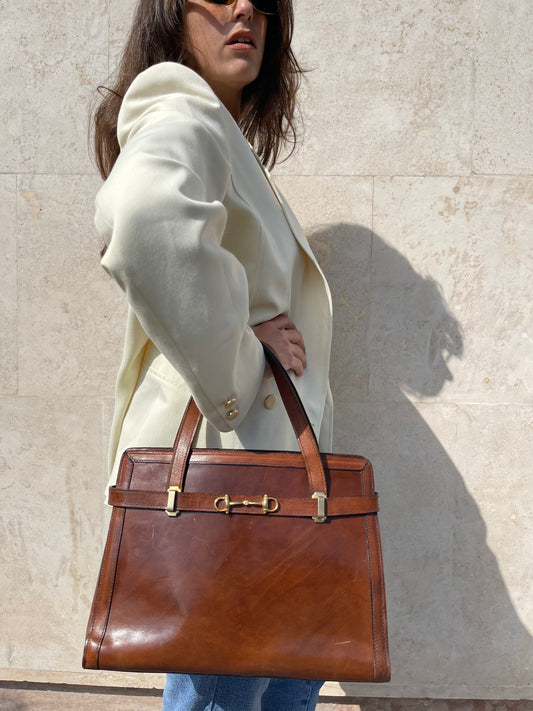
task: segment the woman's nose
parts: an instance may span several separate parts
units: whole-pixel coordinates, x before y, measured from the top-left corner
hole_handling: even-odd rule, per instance
[[[245,17],[246,19],[251,20],[253,16],[254,8],[252,3],[248,0],[236,0],[234,7],[234,16],[237,18],[241,17]]]

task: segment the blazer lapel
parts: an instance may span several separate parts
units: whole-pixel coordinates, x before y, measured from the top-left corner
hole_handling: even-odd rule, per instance
[[[268,171],[263,165],[252,147],[250,145],[253,154],[280,206],[291,231],[295,239],[300,247],[322,274],[320,267],[306,237],[305,236],[297,219],[279,191],[271,177]]]

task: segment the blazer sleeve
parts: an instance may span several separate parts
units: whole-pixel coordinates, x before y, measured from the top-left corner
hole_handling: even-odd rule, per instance
[[[119,118],[118,133],[121,152],[111,174],[97,196],[95,225],[108,246],[101,263],[122,288],[147,334],[186,381],[202,413],[219,430],[228,431],[239,426],[255,398],[263,377],[264,357],[261,345],[249,326],[248,282],[244,268],[232,253],[220,246],[227,218],[223,200],[231,180],[231,164],[224,133],[224,109],[206,83],[189,69],[176,64],[166,63],[152,67],[137,77],[124,98]]]

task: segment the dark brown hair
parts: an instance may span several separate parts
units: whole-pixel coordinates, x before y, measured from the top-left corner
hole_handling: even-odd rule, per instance
[[[183,19],[183,9],[187,0],[138,0],[132,27],[126,42],[113,86],[98,88],[103,97],[96,106],[93,116],[95,161],[103,178],[108,176],[119,154],[117,135],[117,120],[122,100],[129,86],[138,74],[154,64],[165,61],[172,61],[184,64],[194,69],[194,62],[186,47]],[[268,17],[265,51],[260,72],[256,80],[243,89],[239,124],[247,140],[254,145],[263,163],[272,167],[286,142],[295,146],[296,134],[294,118],[296,103],[296,94],[302,75],[302,70],[292,51],[293,15],[292,0],[278,0],[279,14]]]

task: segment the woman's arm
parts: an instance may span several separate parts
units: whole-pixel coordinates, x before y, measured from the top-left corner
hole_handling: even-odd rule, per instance
[[[170,64],[152,67],[137,78],[124,99],[119,130],[123,147],[114,169],[97,197],[96,225],[108,245],[102,264],[121,286],[147,334],[184,378],[204,415],[221,431],[233,430],[244,418],[261,384],[265,363],[261,345],[249,325],[248,283],[245,270],[235,256],[221,246],[227,216],[223,201],[230,181],[231,169],[218,104],[210,91],[204,96],[204,82],[191,87],[190,81],[181,92],[179,82],[185,68]],[[228,418],[227,400],[233,400],[232,417]]]

